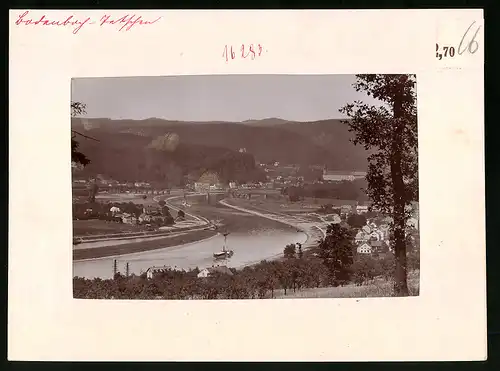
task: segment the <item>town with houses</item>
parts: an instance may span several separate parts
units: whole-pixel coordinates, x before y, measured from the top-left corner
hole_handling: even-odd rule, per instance
[[[304,176],[298,175],[301,169],[300,165],[288,164],[284,165],[277,162],[269,164],[258,164],[266,173],[267,182],[254,182],[241,184],[231,181],[225,184],[220,180],[218,174],[212,171],[206,171],[196,181],[187,183],[184,188],[184,192],[195,192],[199,193],[259,190],[282,190],[287,187],[298,187],[310,184],[333,184],[343,182],[352,182],[358,179],[362,179],[366,176],[366,172],[356,171],[335,171],[329,170],[323,165],[311,165],[308,170],[315,172],[318,178],[306,180]],[[390,228],[391,218],[387,217],[376,216],[367,219],[366,223],[356,234],[355,241],[358,254],[373,254],[382,253],[391,249],[389,232]],[[77,179],[72,182],[74,186],[83,186],[87,187],[91,184],[97,184],[101,193],[134,193],[153,196],[170,194],[170,189],[161,189],[149,182],[141,181],[120,182],[115,180],[105,179],[102,175],[92,179]],[[168,224],[159,205],[146,205],[138,216],[113,206],[110,211],[113,218],[119,218],[123,224],[149,224],[164,225]],[[325,225],[345,222],[349,216],[354,214],[361,215],[374,214],[369,212],[369,201],[362,202],[350,201],[349,203],[331,206],[339,213],[319,214],[309,211],[308,216],[318,217]],[[408,220],[408,235],[412,240],[418,233],[418,204],[414,203],[414,216]],[[193,223],[185,220],[182,212],[174,221],[185,224]],[[246,152],[243,147],[239,152]],[[183,205],[189,205],[185,201]],[[246,192],[246,197],[250,196]]]
[[[239,184],[231,180],[226,186],[221,182],[218,175],[213,172],[208,171],[201,175],[198,179],[193,181],[191,176],[185,187],[197,191],[221,190],[242,188],[247,189],[259,188],[270,189],[277,189],[289,186],[298,186],[306,184],[321,184],[333,182],[352,181],[359,179],[364,179],[366,172],[360,171],[348,171],[330,170],[324,165],[309,165],[306,169],[309,179],[305,176],[300,174],[305,168],[297,164],[282,164],[279,162],[275,162],[267,164],[257,162],[257,164],[266,174],[266,181]],[[82,185],[97,181],[102,191],[107,187],[114,190],[116,188],[131,192],[137,190],[145,191],[151,194],[160,194],[158,190],[149,182],[143,181],[121,181],[106,179],[99,175],[97,179],[74,179],[73,185]],[[241,148],[240,152],[246,153],[246,148]]]

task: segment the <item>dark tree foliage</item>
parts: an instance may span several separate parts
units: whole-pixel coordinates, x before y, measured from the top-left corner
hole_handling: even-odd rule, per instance
[[[97,194],[99,189],[98,184],[94,181],[95,182],[91,182],[88,187],[88,202],[93,203],[95,202],[95,198]]]
[[[294,244],[288,244],[284,249],[284,257],[289,259],[291,258],[295,258],[296,256],[296,245]]]
[[[399,296],[408,296],[405,234],[406,222],[411,213],[411,201],[418,201],[417,117],[415,84],[416,80],[414,75],[358,75],[354,88],[358,91],[363,91],[382,102],[381,106],[370,106],[360,101],[356,101],[343,107],[340,111],[350,118],[346,123],[355,135],[353,142],[364,146],[365,149],[375,151],[368,159],[369,165],[367,177],[368,185],[367,192],[373,203],[373,207],[392,216],[393,222],[391,226],[394,237],[392,241],[394,246],[396,260],[395,279],[395,293]]]
[[[78,151],[79,144],[72,136],[71,141],[71,161],[84,166],[89,165],[90,161],[84,154]]]
[[[341,213],[341,209],[339,208],[334,208],[332,204],[323,204],[325,205],[321,205],[319,209],[316,210],[316,212],[324,214],[336,214],[340,215]]]
[[[253,266],[246,267],[241,270],[231,269],[232,275],[218,274],[216,273],[206,278],[198,278],[199,269],[184,271],[175,270],[167,267],[161,272],[157,273],[152,279],[147,279],[145,273],[139,276],[133,275],[126,277],[118,273],[110,280],[95,279],[91,280],[75,277],[73,281],[74,297],[79,298],[122,299],[252,299],[274,297],[275,290],[282,288],[286,296],[289,289],[297,290],[308,287],[318,287],[328,284],[326,272],[320,261],[314,260],[291,259],[286,261],[263,261]]]
[[[320,241],[318,248],[318,254],[322,261],[329,271],[334,282],[339,283],[346,282],[349,278],[349,268],[353,262],[354,251],[352,230],[340,224],[330,224],[327,229],[326,237]]]
[[[233,180],[242,183],[250,181],[266,181],[265,172],[256,166],[255,159],[251,154],[235,152],[230,149],[221,147],[211,147],[201,144],[192,144],[181,141],[169,151],[152,148],[151,144],[151,138],[127,133],[108,132],[97,128],[92,131],[94,138],[98,139],[100,143],[92,140],[81,141],[81,150],[92,159],[92,163],[82,170],[82,175],[89,177],[101,174],[116,180],[126,182],[139,180],[157,184],[164,188],[183,186],[189,183],[197,182],[206,171],[217,173],[221,182],[226,183]]]
[[[361,214],[352,214],[347,218],[347,222],[351,227],[355,228],[359,228],[363,227],[366,223],[367,221],[367,217]]]
[[[162,216],[166,216],[171,217],[170,210],[167,206],[162,206],[161,208],[161,212]]]
[[[306,197],[311,198],[328,198],[344,200],[353,200],[364,201],[367,199],[365,191],[366,187],[366,181],[363,179],[357,179],[353,181],[347,181],[319,184],[307,184],[300,186],[294,186],[284,187],[281,192],[283,195],[287,195],[295,201],[298,201]]]
[[[71,143],[71,161],[78,164],[85,166],[89,164],[90,160],[82,153],[78,150],[79,144],[75,138],[77,134],[74,132],[72,132]],[[71,102],[71,117],[79,116],[86,113],[86,105],[80,102]]]
[[[300,244],[298,244],[297,249],[298,247],[297,253],[297,257],[300,259],[302,259],[304,254],[303,255],[302,245]]]
[[[87,279],[75,277],[73,281],[74,298],[115,299],[242,299],[274,298],[277,290],[281,289],[285,296],[291,290],[295,291],[307,288],[329,287],[332,283],[343,284],[337,280],[332,280],[328,270],[319,259],[310,257],[302,259],[286,259],[279,261],[263,261],[255,265],[246,267],[240,270],[231,269],[232,275],[220,274],[216,273],[206,278],[198,278],[199,269],[181,271],[166,267],[163,272],[159,272],[151,279],[147,279],[146,274],[126,276],[118,272],[113,279]],[[378,259],[368,256],[357,256],[346,270],[350,272],[350,280],[360,285],[368,283],[379,276],[388,279],[392,273],[394,262],[392,253]]]

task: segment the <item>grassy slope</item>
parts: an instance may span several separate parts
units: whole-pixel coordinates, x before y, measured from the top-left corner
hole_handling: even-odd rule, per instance
[[[393,296],[393,282],[382,279],[377,279],[372,282],[361,286],[357,286],[353,284],[344,286],[303,289],[294,293],[293,290],[287,290],[287,295],[284,295],[284,290],[275,290],[275,298],[348,298],[371,297],[388,297]],[[418,271],[414,271],[409,273],[408,283],[411,296],[419,296],[419,278],[420,276]]]

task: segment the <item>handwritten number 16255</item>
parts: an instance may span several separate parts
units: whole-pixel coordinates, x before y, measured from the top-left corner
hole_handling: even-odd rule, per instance
[[[260,43],[256,46],[253,44],[246,45],[242,44],[238,50],[232,46],[225,45],[222,55],[226,62],[239,58],[245,59],[249,58],[253,60],[257,57],[261,56],[263,52],[263,47]]]

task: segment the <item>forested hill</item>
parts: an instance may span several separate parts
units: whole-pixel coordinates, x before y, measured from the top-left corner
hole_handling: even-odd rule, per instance
[[[290,122],[279,119],[251,120],[241,123],[219,122],[183,122],[158,119],[135,120],[85,119],[72,119],[72,128],[100,140],[99,142],[82,138],[78,139],[81,151],[87,155],[92,162],[84,172],[89,175],[96,173],[106,174],[117,179],[163,179],[168,172],[174,178],[201,172],[207,169],[214,170],[233,178],[261,178],[265,176],[253,167],[254,160],[265,163],[278,161],[284,164],[298,164],[302,165],[325,164],[332,170],[367,170],[367,152],[361,147],[353,145],[349,140],[351,136],[346,126],[338,120],[328,120],[312,122]],[[177,136],[179,142],[174,151],[159,152],[147,148],[154,139],[169,133]],[[246,153],[237,152],[244,147]]]

